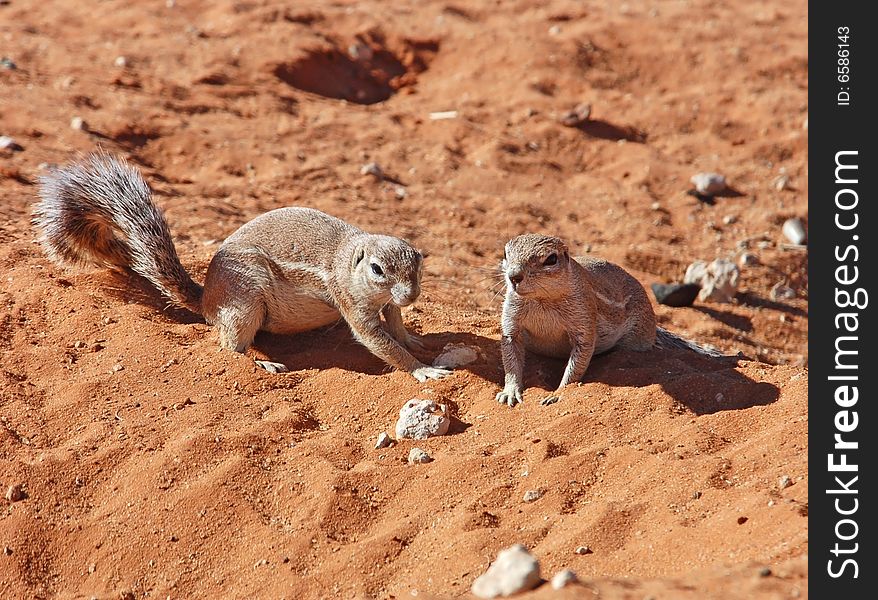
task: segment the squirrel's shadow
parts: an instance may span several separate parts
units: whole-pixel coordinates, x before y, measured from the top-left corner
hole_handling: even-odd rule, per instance
[[[593,357],[582,383],[599,382],[616,387],[642,387],[659,384],[668,395],[697,414],[708,414],[726,410],[738,410],[754,406],[771,404],[779,398],[779,389],[772,384],[755,381],[735,369],[739,360],[735,357],[712,358],[684,350],[655,349],[642,352],[616,349]],[[499,341],[470,333],[456,332],[426,336],[438,340],[430,345],[439,349],[447,342],[462,343],[478,347],[483,355],[477,362],[458,368],[467,370],[489,381],[496,382],[498,392],[503,384],[503,372]],[[536,387],[551,393],[560,380],[567,361],[541,356],[527,351],[524,382],[525,389]]]
[[[766,382],[755,381],[737,370],[738,361],[736,357],[715,358],[704,356],[685,350],[672,350],[655,348],[644,352],[616,349],[594,357],[583,379],[582,383],[599,382],[612,386],[641,387],[657,384],[677,402],[685,406],[697,415],[708,414],[729,410],[737,410],[774,403],[780,395],[779,388]],[[536,371],[533,378],[542,380],[548,392],[559,381],[565,365],[564,361],[529,355]],[[526,385],[530,385],[526,371]]]

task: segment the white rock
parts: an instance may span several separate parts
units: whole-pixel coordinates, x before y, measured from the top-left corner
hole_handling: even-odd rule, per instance
[[[734,299],[738,285],[739,271],[738,267],[734,262],[724,259],[717,259],[708,264],[703,261],[697,261],[689,265],[684,276],[684,283],[698,283],[702,288],[699,294],[699,299],[703,301],[712,301],[728,303]]]
[[[769,296],[771,300],[796,299],[796,293],[794,289],[781,283],[777,283],[770,289]]]
[[[128,65],[128,61],[126,57],[124,56],[118,56],[114,61],[114,65],[117,67],[122,68],[126,67]]]
[[[70,125],[72,129],[79,130],[85,130],[87,127],[87,125],[83,118],[76,116],[71,119]]]
[[[523,498],[523,502],[528,503],[533,502],[539,499],[544,495],[544,491],[539,489],[535,490],[529,490],[524,493]]]
[[[4,135],[0,137],[0,149],[15,148],[17,145],[14,139],[9,136]]]
[[[370,61],[374,55],[372,48],[361,41],[354,42],[348,48],[348,53],[351,59],[366,62]]]
[[[567,586],[579,582],[578,578],[575,572],[569,569],[565,569],[560,571],[553,576],[551,580],[552,589],[559,590]]]
[[[539,562],[528,552],[527,548],[519,543],[498,553],[496,560],[491,564],[487,571],[473,582],[471,589],[472,593],[479,598],[486,598],[507,597],[517,593],[533,589],[541,582]]]
[[[795,218],[790,218],[785,221],[782,228],[782,231],[786,238],[792,243],[798,245],[804,244],[807,238],[807,235],[804,224],[801,219]]]
[[[408,463],[412,465],[417,464],[423,464],[431,462],[433,459],[423,450],[419,448],[412,448],[408,456]]]
[[[399,200],[404,200],[407,196],[407,191],[405,187],[401,186],[396,186],[394,189],[394,193],[395,197]]]
[[[398,439],[425,439],[446,434],[450,425],[446,406],[433,401],[414,398],[410,400],[400,409],[399,418],[396,424],[395,431]]]
[[[730,225],[736,223],[738,220],[738,216],[733,214],[730,214],[723,217],[723,223],[726,225]]]
[[[738,263],[739,267],[754,266],[759,264],[759,259],[757,255],[753,253],[749,252],[744,252],[739,256]]]
[[[361,175],[370,175],[374,177],[379,180],[384,178],[384,173],[381,167],[376,163],[372,162],[364,165],[363,166],[360,171]]]
[[[781,191],[785,190],[789,187],[790,179],[789,175],[784,174],[780,174],[774,181],[774,186],[776,190]]]
[[[375,449],[380,449],[384,448],[389,447],[394,443],[392,439],[386,432],[383,432],[378,435],[375,445]]]
[[[18,484],[12,484],[7,490],[5,495],[5,499],[10,502],[17,502],[24,499],[26,496],[22,489],[22,486]]]
[[[443,347],[442,351],[434,360],[432,366],[442,366],[450,368],[455,368],[475,362],[479,357],[478,348],[459,343],[448,343]]]
[[[459,114],[457,110],[450,110],[448,111],[437,111],[429,113],[429,120],[441,120],[456,119]]]
[[[782,475],[778,480],[778,486],[780,490],[782,490],[792,485],[792,481],[790,477],[786,475]]]
[[[592,550],[587,546],[579,546],[575,549],[575,553],[578,555],[584,555],[591,554]]]
[[[690,178],[690,182],[694,185],[697,192],[704,195],[711,196],[720,193],[726,189],[726,181],[724,176],[720,174],[706,172],[704,173],[697,173]]]

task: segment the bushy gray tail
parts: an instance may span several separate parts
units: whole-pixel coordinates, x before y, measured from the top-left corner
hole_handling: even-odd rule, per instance
[[[657,327],[656,347],[665,349],[688,350],[693,351],[702,355],[718,358],[731,358],[734,356],[726,355],[714,349],[704,347],[670,332],[662,327]]]
[[[40,178],[40,201],[33,211],[33,223],[41,232],[39,240],[49,257],[57,263],[75,266],[92,266],[128,268],[147,279],[174,303],[200,313],[202,287],[194,282],[179,261],[166,221],[151,197],[151,191],[137,169],[120,159],[102,153],[89,155],[79,163],[53,170]]]

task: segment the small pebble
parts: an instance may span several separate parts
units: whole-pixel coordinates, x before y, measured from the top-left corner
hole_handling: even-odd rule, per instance
[[[788,188],[790,182],[790,178],[787,174],[782,174],[775,179],[773,184],[776,190],[782,191]]]
[[[723,223],[726,225],[730,225],[735,224],[738,220],[738,216],[733,214],[731,214],[723,217]]]
[[[727,186],[725,176],[715,173],[698,173],[691,177],[690,181],[694,186],[697,193],[707,196],[713,196],[725,190]]]
[[[397,200],[404,200],[407,196],[407,191],[405,187],[401,186],[395,186],[394,190],[394,194]]]
[[[788,300],[797,298],[795,290],[788,286],[781,283],[776,283],[771,289],[769,293],[770,299],[775,301],[780,300]]]
[[[540,569],[538,561],[532,556],[525,546],[517,544],[498,553],[497,557],[484,574],[475,579],[471,588],[472,593],[479,598],[487,598],[506,597],[525,591],[531,590],[541,583]]]
[[[653,201],[651,205],[651,209],[654,211],[658,211],[662,210],[662,206],[660,202],[656,201]]]
[[[569,569],[565,569],[560,571],[553,576],[551,580],[551,587],[556,590],[559,590],[569,585],[577,583],[579,581],[575,572]]]
[[[17,502],[23,500],[26,496],[20,484],[12,484],[7,490],[5,495],[5,499],[10,502]]]
[[[451,422],[448,416],[446,406],[433,401],[415,398],[410,400],[400,409],[399,416],[395,429],[397,439],[414,439],[421,440],[446,434]]]
[[[394,443],[392,439],[386,432],[383,432],[378,435],[375,445],[375,449],[380,449],[390,447]]]
[[[462,366],[475,362],[479,357],[478,348],[460,343],[448,343],[443,348],[439,355],[433,360],[432,365],[444,367],[453,369]]]
[[[535,490],[529,490],[524,493],[523,498],[523,502],[528,503],[534,502],[539,499],[544,495],[544,491],[539,489]]]
[[[768,577],[772,575],[772,571],[770,567],[764,567],[760,569],[759,574],[760,577]]]
[[[264,559],[261,559],[255,563],[254,568],[256,568],[267,565],[268,564],[268,560],[263,558]]]
[[[380,180],[384,179],[384,173],[381,167],[376,163],[372,162],[364,165],[360,170],[360,175],[370,175]]]
[[[682,307],[691,306],[702,288],[698,283],[670,284],[652,283],[651,288],[656,299],[660,304],[675,307]]]
[[[423,464],[431,462],[433,459],[424,450],[414,447],[416,448],[412,448],[408,456],[408,464],[412,465],[417,464]]]
[[[24,148],[18,144],[12,137],[3,135],[5,136],[0,136],[0,150],[20,151]]]
[[[70,125],[72,129],[77,130],[87,130],[87,125],[83,118],[76,116],[71,119]]]
[[[126,67],[128,63],[127,58],[124,56],[118,56],[114,61],[114,65],[117,67],[122,68]]]
[[[11,59],[7,57],[2,57],[0,60],[0,68],[9,70],[13,70],[17,69],[16,63]]]
[[[737,522],[740,526],[748,521],[748,517],[744,516],[741,516],[737,518]]]
[[[371,47],[360,41],[350,44],[348,48],[348,54],[352,60],[358,61],[369,62],[374,56],[374,52]]]
[[[684,276],[684,283],[699,283],[702,289],[697,297],[702,301],[712,301],[724,303],[729,303],[733,301],[737,293],[739,270],[737,264],[725,259],[717,259],[709,263],[702,261],[697,261],[689,265]]]
[[[807,239],[807,233],[803,221],[798,218],[790,218],[783,223],[782,230],[785,237],[793,244],[800,245],[805,243]]]
[[[563,115],[559,120],[562,125],[569,127],[576,127],[581,125],[587,121],[590,117],[592,107],[590,103],[581,103]]]
[[[778,489],[782,490],[788,487],[793,483],[790,477],[786,475],[782,475],[782,476],[778,478]]]
[[[459,114],[457,110],[450,110],[448,111],[438,111],[432,112],[428,115],[430,120],[443,120],[456,119]],[[414,174],[414,166],[410,170],[410,174]]]
[[[741,267],[746,267],[758,265],[760,261],[757,255],[753,253],[749,252],[745,252],[741,254],[738,260],[738,265]]]
[[[561,26],[556,24],[550,27],[548,31],[549,35],[556,36],[560,34],[562,30]]]
[[[586,555],[591,554],[594,552],[587,546],[580,546],[575,549],[575,553],[578,555]]]
[[[125,368],[124,365],[116,363],[112,368],[111,371],[113,373],[122,371]]]
[[[10,554],[11,556],[13,552],[11,548],[7,546],[4,546],[2,551],[4,555],[9,556]]]
[[[702,494],[702,492],[700,491],[695,491],[694,493],[693,491],[692,497],[693,499],[697,499],[701,498]]]

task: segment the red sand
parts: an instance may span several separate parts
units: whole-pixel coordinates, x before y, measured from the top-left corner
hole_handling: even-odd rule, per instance
[[[281,2],[274,0],[148,2],[15,0],[0,7],[0,51],[19,67],[0,70],[0,134],[14,137],[23,151],[0,150],[0,487],[21,484],[28,497],[14,504],[0,499],[0,589],[12,598],[383,598],[468,597],[470,585],[502,548],[520,541],[540,560],[545,579],[561,568],[573,568],[584,583],[557,593],[546,584],[522,598],[783,598],[807,596],[807,253],[783,248],[780,224],[791,215],[807,218],[807,27],[805,2],[632,1],[626,3],[524,0],[488,2]],[[388,368],[353,341],[345,326],[293,337],[261,335],[247,357],[219,351],[214,331],[122,275],[64,270],[45,260],[29,222],[41,163],[62,163],[100,146],[141,166],[170,222],[182,260],[199,281],[220,240],[261,212],[289,204],[317,207],[366,229],[405,237],[428,254],[421,301],[403,315],[427,340],[426,361],[452,340],[477,345],[485,358],[442,381],[423,384]],[[537,401],[561,378],[562,361],[530,358],[524,406],[500,407],[498,260],[507,238],[526,231],[551,233],[627,267],[644,284],[678,280],[693,259],[737,258],[744,239],[761,262],[742,269],[739,302],[656,309],[662,325],[687,337],[754,358],[731,365],[676,352],[612,353],[595,359],[582,384],[565,391],[559,404],[542,408]],[[374,451],[376,433],[392,430],[398,409],[413,396],[449,403],[459,422],[452,435],[416,444],[436,458],[428,465],[406,466],[410,442]],[[692,173],[723,172],[737,193],[707,206],[686,193]],[[580,128],[562,127],[556,119],[579,102],[592,102],[592,121]],[[394,184],[359,175],[362,164],[374,161],[407,189],[401,200]],[[254,355],[283,361],[293,372],[278,377],[253,367]],[[348,57],[348,47],[358,39],[374,53],[372,72]],[[771,301],[768,292],[779,281],[796,289],[796,300]],[[430,120],[431,111],[459,111],[455,119]],[[525,490],[544,489],[536,503],[521,502]],[[87,121],[87,132],[69,127],[75,115]],[[783,171],[791,180],[783,191],[773,185]]]

